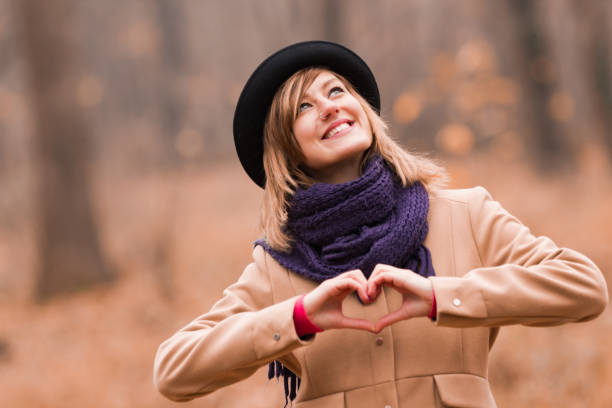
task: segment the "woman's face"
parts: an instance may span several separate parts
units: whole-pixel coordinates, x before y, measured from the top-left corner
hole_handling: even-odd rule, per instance
[[[293,125],[293,132],[305,158],[305,164],[315,178],[319,181],[338,183],[352,180],[358,177],[361,158],[363,154],[371,145],[373,138],[370,124],[360,103],[354,96],[350,94],[344,84],[331,71],[322,71],[308,88],[299,102],[297,116]]]

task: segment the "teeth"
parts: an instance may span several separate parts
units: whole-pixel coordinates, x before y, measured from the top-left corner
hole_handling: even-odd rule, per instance
[[[329,138],[333,136],[339,132],[351,126],[346,122],[345,122],[330,130],[324,138]]]

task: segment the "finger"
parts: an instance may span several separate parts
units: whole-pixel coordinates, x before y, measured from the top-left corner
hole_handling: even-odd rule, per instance
[[[376,284],[374,283],[381,275],[385,275],[397,269],[389,265],[383,264],[377,264],[373,270],[368,280],[368,295],[375,298],[380,294],[380,284]]]
[[[366,291],[369,298],[373,301],[379,297],[381,291],[381,287],[376,285],[369,282],[368,281],[368,285]]]
[[[370,298],[367,294],[367,287],[357,282],[357,286],[356,287],[355,292],[358,297],[363,304],[367,304],[371,303],[371,299]]]
[[[405,294],[410,293],[418,297],[431,303],[433,295],[432,284],[430,280],[410,270],[398,270],[379,274],[371,283],[379,287],[382,285],[390,286],[399,291]]]
[[[340,328],[347,328],[375,332],[375,327],[374,323],[364,319],[358,319],[343,317],[340,323]]]
[[[388,326],[400,321],[407,319],[408,317],[402,309],[399,309],[385,316],[376,322],[375,328],[375,332],[378,333],[383,329]]]
[[[356,291],[362,295],[367,298],[363,287],[360,283],[355,280],[349,278],[346,279],[335,281],[331,284],[330,292],[328,294],[328,298],[334,297],[339,298],[343,298],[352,292]]]
[[[367,287],[367,280],[363,274],[360,270],[354,270],[346,273],[346,276],[360,283],[361,284],[365,287]]]
[[[392,281],[391,275],[393,273],[388,270],[380,269],[375,276],[370,277],[368,281],[368,295],[377,297],[380,293],[381,289],[381,286],[388,282]],[[395,285],[390,284],[391,287]]]
[[[372,285],[377,288],[383,285],[391,286],[396,289],[410,290],[411,287],[410,282],[411,275],[408,275],[409,271],[404,272],[392,271],[385,271],[380,273],[368,283]]]
[[[362,271],[357,269],[358,270],[355,270],[351,271],[351,277],[359,282],[365,287],[367,286],[367,280],[364,275]]]
[[[331,280],[326,281],[314,290],[305,296],[303,300],[304,310],[311,320],[319,327],[324,329],[331,327],[326,322],[330,322],[329,318],[330,312],[334,315],[333,310],[337,309],[336,315],[341,315],[341,305],[346,296],[353,292],[358,290],[360,285],[355,280],[349,279]],[[338,321],[336,318],[332,320]],[[337,323],[332,326],[337,326]]]
[[[357,293],[362,303],[367,304],[371,303],[371,298],[368,296],[367,291],[367,287],[368,286],[359,284],[358,288]]]
[[[379,294],[380,296],[381,289],[378,285],[368,282],[366,292],[368,296],[372,301],[378,298]]]
[[[382,264],[377,264],[374,268],[371,274],[369,279],[371,279],[382,273],[396,271],[402,269],[399,269],[390,265]]]
[[[357,276],[353,276],[352,279],[358,284],[358,288],[357,293],[359,297],[364,304],[368,304],[371,303],[371,300],[367,293],[367,282],[363,276],[360,278]]]
[[[357,269],[353,269],[355,270],[348,271],[361,279],[366,280],[365,277],[365,276],[362,271],[363,270]]]
[[[304,307],[307,313],[311,313],[321,308],[327,302],[331,299],[336,298],[336,299],[345,297],[351,292],[359,290],[359,284],[354,280],[346,277],[342,279],[333,278],[322,282],[319,286],[309,293],[306,296],[303,300]]]
[[[337,280],[350,279],[356,282],[358,285],[357,293],[363,303],[370,303],[370,299],[367,294],[367,281],[360,270],[351,270],[353,271],[346,272],[338,276],[340,279]]]
[[[370,298],[374,299],[378,297],[379,293],[378,287],[374,282],[374,281],[381,272],[378,265],[377,265],[370,276],[367,282],[367,293]]]

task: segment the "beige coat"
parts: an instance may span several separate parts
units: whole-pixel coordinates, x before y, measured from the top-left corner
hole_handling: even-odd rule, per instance
[[[154,379],[161,393],[177,401],[195,398],[245,378],[272,360],[278,359],[303,379],[294,406],[298,408],[447,407],[495,407],[487,379],[488,354],[501,326],[511,324],[546,326],[592,319],[603,311],[608,301],[606,283],[597,267],[587,258],[573,250],[557,247],[549,238],[532,236],[528,229],[496,203],[482,187],[466,190],[445,190],[430,196],[429,233],[425,243],[431,252],[436,276],[431,278],[437,301],[437,321],[418,318],[397,323],[376,334],[354,330],[329,330],[302,342],[295,333],[292,314],[297,296],[313,289],[316,284],[284,269],[258,246],[254,251],[254,262],[247,266],[239,280],[225,290],[223,298],[207,313],[197,318],[161,345],[155,360]],[[343,308],[345,314],[374,321],[401,306],[401,294],[385,287],[375,303],[364,306],[352,295],[346,298]]]

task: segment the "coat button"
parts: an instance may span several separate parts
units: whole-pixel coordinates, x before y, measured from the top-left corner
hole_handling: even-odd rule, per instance
[[[376,345],[380,346],[382,345],[384,341],[383,337],[377,337],[376,340]]]
[[[279,341],[280,339],[280,335],[279,333],[275,333],[273,334],[273,338],[275,341]]]
[[[461,300],[457,298],[453,299],[453,304],[457,307],[459,307],[461,304]]]

